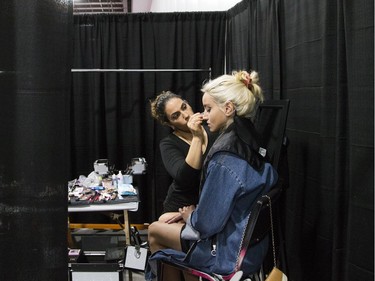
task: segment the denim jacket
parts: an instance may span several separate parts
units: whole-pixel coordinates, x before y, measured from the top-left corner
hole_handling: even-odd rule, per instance
[[[254,128],[250,120],[236,118],[234,123],[219,137],[208,154],[203,168],[204,174],[202,185],[202,190],[197,208],[190,216],[180,238],[198,241],[192,247],[185,260],[192,266],[206,271],[224,275],[232,273],[235,268],[241,245],[243,234],[251,207],[259,196],[269,191],[276,182],[278,177],[274,168],[260,155]],[[243,269],[245,274],[253,273],[259,268],[268,248],[268,238],[252,247],[248,251],[243,262]]]
[[[277,175],[271,165],[266,163],[260,173],[254,169],[243,160],[227,152],[220,152],[213,157],[208,166],[207,175],[198,206],[190,217],[182,234],[183,239],[185,234],[190,233],[190,227],[197,237],[187,236],[186,238],[190,239],[194,238],[198,240],[189,253],[185,261],[192,266],[206,271],[224,275],[230,274],[234,271],[241,246],[242,238],[251,206],[260,195],[266,193],[277,180]],[[267,239],[252,247],[248,251],[243,263],[244,270],[249,274],[257,270],[261,264],[268,247]],[[215,249],[216,255],[210,253]]]

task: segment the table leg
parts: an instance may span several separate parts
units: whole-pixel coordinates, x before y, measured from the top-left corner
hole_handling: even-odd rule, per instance
[[[126,240],[126,244],[127,246],[131,244],[130,241],[130,226],[128,212],[127,210],[122,211],[124,212],[124,230],[126,237],[125,236]]]
[[[126,243],[127,246],[131,245],[130,234],[130,226],[128,212],[127,210],[124,210],[124,228]],[[128,270],[128,273],[129,281],[132,281],[132,272],[129,268]]]

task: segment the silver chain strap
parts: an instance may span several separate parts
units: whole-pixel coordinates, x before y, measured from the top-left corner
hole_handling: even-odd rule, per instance
[[[270,217],[270,221],[272,240],[273,253],[274,267],[276,267],[276,253],[275,246],[274,233],[273,222],[272,209],[272,205],[271,198],[267,195],[265,195],[266,199],[267,197],[269,201]]]
[[[239,249],[237,254],[236,265],[237,270],[238,268],[240,255],[244,240],[246,232],[247,226],[248,222],[249,223],[251,212],[250,213],[247,218],[247,222],[244,229],[243,228],[243,232],[242,235]]]

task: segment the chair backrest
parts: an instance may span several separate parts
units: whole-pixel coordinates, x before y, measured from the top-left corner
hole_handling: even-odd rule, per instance
[[[269,100],[265,101],[260,105],[255,119],[254,124],[259,133],[262,137],[262,141],[261,146],[266,148],[268,157],[272,165],[277,169],[278,167],[281,151],[282,146],[284,141],[286,125],[289,109],[290,100],[286,99],[284,100]]]
[[[278,169],[280,157],[285,136],[286,125],[290,101],[288,100],[271,100],[263,102],[259,107],[256,118],[254,122],[255,126],[262,138],[261,146],[267,150],[266,154],[274,168]],[[283,184],[282,180],[280,177],[278,183],[266,194],[260,197],[254,205],[251,210],[244,237],[237,266],[237,270],[240,270],[242,262],[248,248],[264,239],[270,232],[272,223],[270,213],[270,208],[277,203],[281,195]]]

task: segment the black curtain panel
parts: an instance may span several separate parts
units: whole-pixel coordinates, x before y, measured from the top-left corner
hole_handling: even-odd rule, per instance
[[[1,35],[0,52],[0,93],[1,97],[0,108],[0,215],[0,280],[15,280],[64,281],[68,279],[67,242],[67,189],[66,184],[69,162],[68,154],[69,116],[70,70],[72,66],[72,55],[71,42],[73,31],[72,5],[67,1],[57,3],[53,1],[32,1],[22,2],[9,0],[0,2],[0,31]]]
[[[157,218],[161,211],[164,198],[171,180],[164,168],[160,158],[159,141],[169,133],[169,129],[158,124],[151,118],[149,100],[162,90],[171,90],[181,95],[188,100],[196,111],[202,110],[200,89],[204,81],[208,80],[210,76],[222,73],[224,68],[226,12],[216,13],[179,13],[104,15],[88,15],[74,16],[74,65],[72,74],[71,109],[71,178],[89,174],[93,169],[93,163],[96,159],[105,158],[118,169],[125,169],[133,157],[144,157],[148,163],[146,175],[134,176],[134,183],[138,186],[141,201],[139,211],[130,215],[133,222],[149,222]],[[89,69],[119,70],[111,72],[87,71]]]
[[[289,98],[291,103],[287,127],[287,135],[289,139],[288,154],[290,185],[286,192],[284,229],[287,260],[284,265],[291,280],[373,280],[374,276],[374,207],[374,114],[374,63],[373,35],[374,31],[374,2],[369,0],[355,1],[271,1],[249,0],[241,3],[228,12],[228,70],[240,68],[253,68],[258,70],[268,98]]]
[[[278,99],[283,98],[280,91],[282,82],[280,78],[281,70],[280,38],[279,1],[268,0],[266,1],[243,1],[228,11],[228,29],[227,60],[227,72],[243,69],[248,70],[254,70],[259,73],[261,80],[261,84],[266,99]]]

